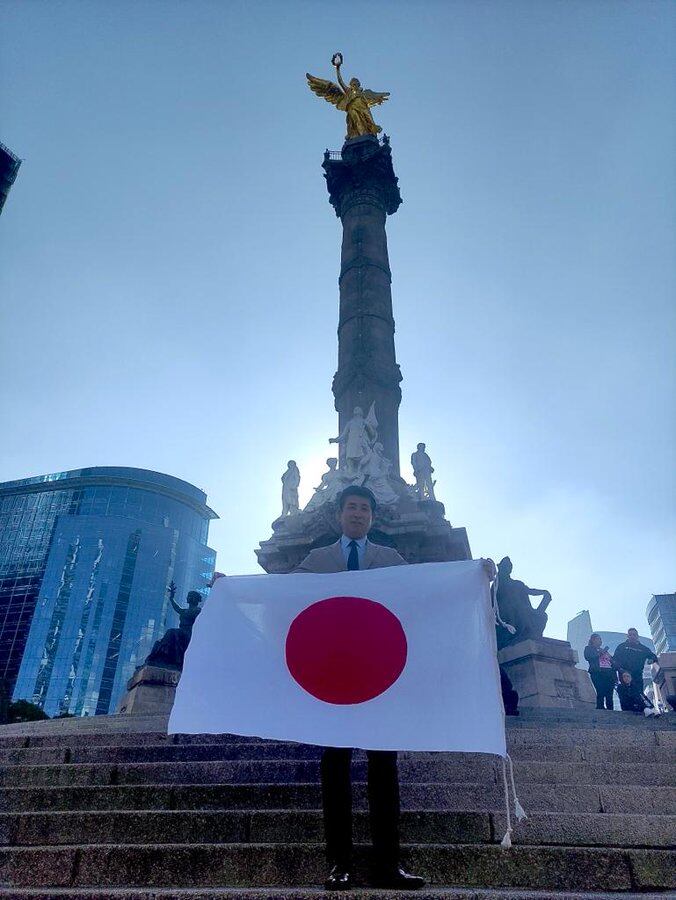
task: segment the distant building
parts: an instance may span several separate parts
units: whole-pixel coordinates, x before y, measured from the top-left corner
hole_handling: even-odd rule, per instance
[[[616,649],[618,645],[627,639],[627,632],[602,631],[592,628],[589,610],[583,610],[578,615],[568,622],[567,631],[567,638],[572,647],[577,651],[578,655],[577,667],[587,670],[588,664],[584,657],[584,650],[592,633],[598,634],[601,638],[603,646],[608,646],[611,653]],[[644,684],[644,689],[648,690],[652,681],[652,670],[650,665],[646,664],[643,674]],[[646,636],[639,636],[640,642],[656,653],[652,639]]]
[[[582,610],[576,617],[568,622],[567,629],[567,639],[573,649],[577,651],[578,657],[577,667],[587,669],[588,667],[584,658],[583,651],[588,642],[590,636],[593,632],[590,615],[588,610]]]
[[[0,213],[1,213],[12,185],[16,178],[22,161],[4,145],[0,142]]]
[[[214,568],[215,554],[207,545],[209,521],[217,516],[207,507],[205,493],[186,482],[157,472],[123,467],[96,467],[0,483],[0,678],[4,678],[14,699],[25,699],[37,703],[50,715],[68,712],[81,716],[113,712],[135,666],[144,659],[156,638],[178,621],[168,602],[167,592],[170,582],[176,583],[176,599],[183,604],[188,590],[197,590],[206,596]]]
[[[657,654],[676,651],[676,593],[653,595],[648,605],[646,613],[655,645],[655,650]]]

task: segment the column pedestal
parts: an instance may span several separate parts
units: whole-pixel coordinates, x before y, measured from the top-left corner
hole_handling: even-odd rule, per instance
[[[155,666],[143,665],[134,673],[127,683],[127,691],[122,697],[117,710],[117,714],[138,715],[168,715],[173,707],[176,687],[182,674],[179,670]]]
[[[444,517],[443,503],[426,501],[411,502],[394,509],[378,509],[369,537],[374,543],[392,547],[398,551],[408,563],[415,563],[466,560],[472,556],[465,527],[453,527]],[[291,572],[312,549],[329,545],[341,537],[334,503],[328,503],[317,511],[310,513],[302,511],[273,525],[274,533],[271,539],[262,542],[255,551],[260,565],[268,574],[285,574]]]
[[[498,652],[498,661],[505,670],[519,694],[519,707],[595,708],[596,695],[588,673],[576,667],[577,652],[573,650],[569,642],[546,638],[538,640],[528,640],[507,646]]]
[[[667,702],[667,696],[676,697],[676,652],[671,651],[659,654],[657,667],[653,666],[653,681],[657,686],[663,702]]]

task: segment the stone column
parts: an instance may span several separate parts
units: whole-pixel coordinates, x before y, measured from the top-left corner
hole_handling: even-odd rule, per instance
[[[343,234],[339,283],[340,297],[338,368],[333,381],[333,392],[341,430],[351,417],[356,406],[360,406],[366,416],[373,401],[379,424],[379,439],[383,444],[385,454],[393,463],[393,473],[399,474],[398,412],[401,397],[401,372],[396,362],[389,262],[385,227],[386,217],[396,211],[401,202],[397,179],[393,170],[389,141],[385,136],[382,145],[375,136],[364,136],[346,142],[339,156],[326,152],[323,164],[330,201],[343,225]]]

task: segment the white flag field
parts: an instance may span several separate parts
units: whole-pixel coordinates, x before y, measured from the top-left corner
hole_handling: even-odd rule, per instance
[[[409,565],[329,574],[260,575],[218,578],[194,628],[169,723],[169,733],[227,733],[328,746],[396,750],[461,751],[506,755],[505,728],[495,641],[495,622],[488,581],[480,560]]]

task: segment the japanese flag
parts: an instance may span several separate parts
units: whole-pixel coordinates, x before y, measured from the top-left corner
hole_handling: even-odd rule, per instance
[[[170,733],[229,733],[322,745],[382,749],[484,752],[506,755],[504,720],[489,585],[480,560],[400,566],[330,574],[265,575],[219,578],[194,629],[169,724]]]

